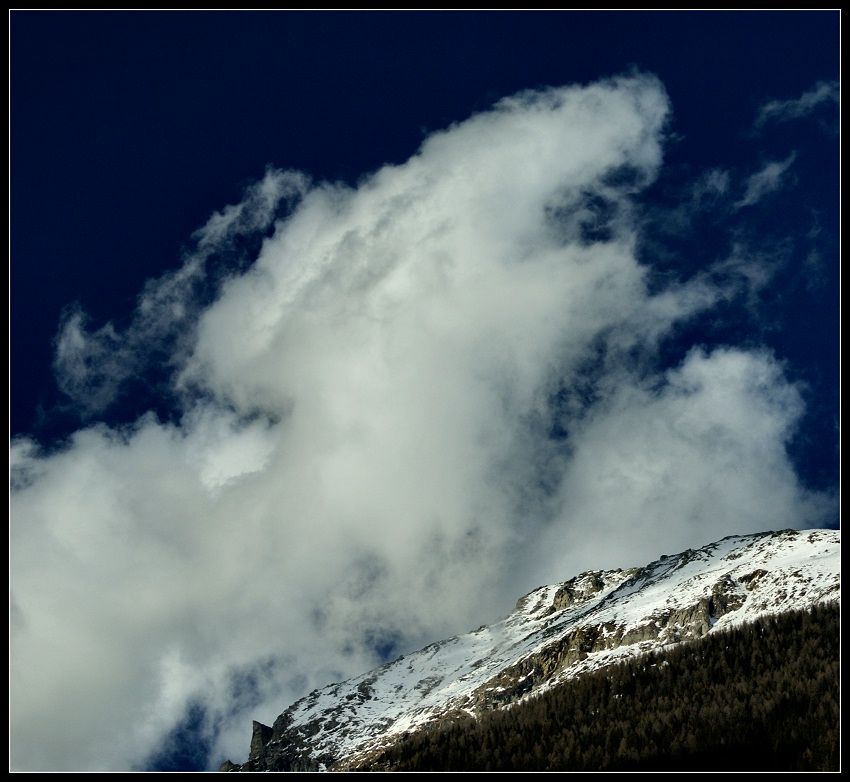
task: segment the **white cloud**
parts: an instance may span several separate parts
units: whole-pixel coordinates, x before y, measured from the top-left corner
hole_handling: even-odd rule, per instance
[[[753,205],[761,200],[767,195],[782,187],[787,178],[786,173],[795,160],[796,155],[793,153],[783,161],[772,161],[766,164],[757,172],[748,178],[744,197],[734,204],[736,208],[740,208]]]
[[[221,212],[214,214],[203,228],[195,233],[201,250],[213,248],[236,235],[250,234],[267,226],[275,216],[280,200],[285,199],[292,204],[303,196],[310,187],[309,178],[301,172],[291,171],[279,171],[269,167],[264,178],[254,185],[248,188],[242,202],[227,207]]]
[[[110,322],[93,335],[86,334],[86,315],[77,308],[71,308],[66,312],[55,346],[54,366],[59,382],[60,389],[83,408],[85,412],[99,412],[115,398],[121,383],[125,380],[130,371],[126,347]]]
[[[730,179],[729,172],[725,170],[715,168],[709,170],[702,175],[693,188],[693,201],[698,204],[703,201],[713,201],[721,197],[728,192],[730,185]]]
[[[801,118],[809,115],[822,105],[840,102],[840,86],[838,82],[818,82],[811,90],[807,91],[798,99],[768,101],[761,107],[755,125],[759,127],[769,122],[783,122]]]
[[[534,562],[552,561],[549,580],[594,558],[600,568],[648,561],[662,553],[673,553],[733,534],[817,525],[834,508],[832,498],[802,490],[784,451],[804,408],[799,391],[783,379],[781,366],[768,354],[728,348],[708,352],[694,348],[680,367],[671,370],[651,388],[627,381],[620,384],[607,403],[596,408],[579,427],[575,456],[559,491],[559,518],[542,538],[533,558]]]
[[[239,422],[230,411],[205,407],[200,405],[187,416],[184,427],[188,433],[185,445],[185,456],[187,463],[194,466],[204,487],[214,495],[225,485],[244,476],[261,471],[269,461],[275,449],[275,443],[266,421]]]
[[[147,287],[130,331],[86,333],[79,320],[64,329],[59,351],[81,401],[121,385],[128,367],[114,356],[141,355],[166,333],[186,410],[179,426],[144,417],[128,432],[97,426],[79,431],[65,450],[42,458],[26,439],[12,443],[11,576],[15,622],[11,641],[11,767],[17,769],[127,769],[151,756],[192,699],[200,700],[219,727],[213,762],[245,756],[252,718],[268,722],[310,688],[371,668],[381,642],[409,649],[493,619],[539,582],[569,578],[581,569],[641,564],[665,549],[697,545],[731,532],[824,523],[835,504],[800,488],[783,448],[803,409],[799,394],[769,354],[739,350],[693,351],[679,368],[653,370],[653,351],[677,323],[709,309],[727,294],[704,275],[651,295],[634,251],[638,229],[631,198],[658,174],[669,101],[657,79],[640,76],[520,95],[430,138],[406,164],[382,168],[354,189],[272,171],[239,205],[216,215],[199,234],[200,249],[181,270]],[[226,280],[213,304],[202,306],[193,293],[205,274],[204,260],[235,231],[268,229],[282,198],[289,208],[249,269]]]

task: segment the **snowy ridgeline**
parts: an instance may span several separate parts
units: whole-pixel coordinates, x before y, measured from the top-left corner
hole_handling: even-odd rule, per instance
[[[519,600],[515,611],[503,620],[467,634],[435,643],[354,679],[317,690],[289,707],[270,727],[255,722],[249,760],[240,766],[226,760],[221,770],[298,770],[343,769],[405,735],[456,716],[498,708],[539,693],[561,682],[625,658],[745,623],[767,614],[789,611],[840,598],[840,530],[785,531],[728,537],[705,547],[667,556],[638,569],[587,572],[560,584],[538,588]]]

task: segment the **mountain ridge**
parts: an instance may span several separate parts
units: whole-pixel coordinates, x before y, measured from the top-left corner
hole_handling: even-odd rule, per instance
[[[704,547],[662,557],[640,568],[588,571],[563,582],[536,588],[519,599],[512,614],[488,626],[432,644],[352,679],[317,689],[285,710],[270,727],[255,721],[248,761],[240,765],[225,760],[221,771],[286,770],[345,770],[411,733],[466,715],[475,715],[532,697],[561,682],[622,660],[765,616],[840,598],[840,530],[787,530],[727,537]]]

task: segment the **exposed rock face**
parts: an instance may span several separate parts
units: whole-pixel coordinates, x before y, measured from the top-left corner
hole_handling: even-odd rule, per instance
[[[590,571],[567,581],[557,590],[552,601],[551,611],[559,611],[584,601],[601,591],[606,586],[603,572],[599,571]]]
[[[249,759],[245,764],[238,766],[231,764],[226,768],[228,760],[220,767],[220,771],[318,771],[322,765],[322,758],[314,756],[307,739],[318,730],[316,725],[306,725],[300,730],[293,728],[291,714],[287,711],[280,715],[272,728],[254,720]]]
[[[252,739],[250,747],[250,756],[256,756],[261,754],[273,735],[273,729],[268,727],[257,721],[253,721]]]
[[[436,643],[357,678],[317,690],[289,707],[270,728],[255,721],[248,760],[242,765],[224,761],[221,771],[304,771],[357,769],[379,750],[415,731],[492,709],[501,708],[574,677],[632,655],[642,654],[668,644],[700,638],[714,630],[750,621],[762,615],[811,606],[822,601],[840,599],[840,532],[828,530],[789,531],[730,537],[701,549],[662,558],[639,569],[587,572],[560,584],[538,588],[518,601],[514,612],[498,623],[455,638]]]

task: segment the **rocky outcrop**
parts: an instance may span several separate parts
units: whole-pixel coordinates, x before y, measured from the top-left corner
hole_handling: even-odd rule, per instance
[[[559,611],[583,602],[599,592],[606,586],[603,571],[592,571],[583,574],[564,583],[555,593],[552,603],[552,611]]]
[[[507,706],[550,684],[562,672],[598,652],[648,643],[654,646],[700,638],[709,631],[718,618],[741,607],[746,599],[741,587],[734,579],[724,576],[713,585],[710,596],[702,598],[690,606],[658,612],[641,625],[628,627],[609,622],[587,625],[566,634],[555,642],[507,667],[471,695],[466,707],[477,712]],[[600,572],[592,572],[567,582],[556,592],[553,601],[553,610],[563,610],[602,590],[605,585]],[[635,570],[627,586],[644,573]]]
[[[249,757],[245,764],[235,764],[228,760],[221,764],[219,771],[317,771],[325,767],[325,760],[329,766],[336,759],[316,757],[309,742],[310,736],[318,732],[318,726],[309,724],[298,728],[292,724],[291,714],[288,710],[279,716],[272,728],[254,720]]]

